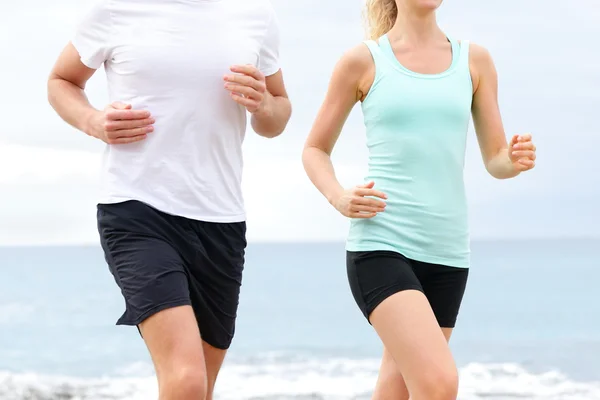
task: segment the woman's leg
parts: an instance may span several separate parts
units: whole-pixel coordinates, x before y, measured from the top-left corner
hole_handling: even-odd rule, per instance
[[[391,399],[396,400],[407,399],[410,391],[411,400],[455,400],[457,389],[457,371],[446,340],[455,324],[466,283],[468,270],[424,263],[408,259],[399,253],[390,251],[375,251],[357,252],[347,251],[347,270],[351,291],[360,309],[373,326],[384,343],[385,349],[377,387],[373,396],[375,400]],[[442,331],[440,327],[448,328]]]
[[[401,373],[390,352],[384,347],[382,361],[376,386],[371,400],[409,400],[409,393]],[[442,328],[442,331],[447,341],[449,341],[453,330],[452,328]]]
[[[410,260],[410,264],[415,275],[421,284],[424,293],[447,342],[449,341],[456,323],[468,279],[469,269],[456,268]],[[401,400],[407,400],[409,397],[407,388],[398,366],[389,351],[385,348],[383,358],[382,365],[373,400],[384,400],[388,399]]]
[[[458,372],[445,337],[440,328],[433,311],[424,293],[417,290],[406,290],[392,295],[379,304],[370,315],[370,321],[379,335],[391,357],[395,361],[397,368],[405,383],[412,400],[456,400],[458,389]]]
[[[381,364],[375,389],[372,396],[372,400],[409,400],[409,393],[403,378],[390,352],[384,347],[383,355]]]

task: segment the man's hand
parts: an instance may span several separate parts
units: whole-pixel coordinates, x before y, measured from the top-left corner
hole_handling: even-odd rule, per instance
[[[117,144],[126,144],[140,141],[146,138],[148,133],[152,132],[154,129],[153,125],[155,121],[152,117],[149,111],[141,110],[132,110],[131,105],[118,102],[114,102],[102,111],[98,111],[93,114],[89,120],[86,131],[89,135],[99,139],[110,145]]]
[[[263,110],[265,104],[265,100],[269,95],[266,87],[265,76],[255,67],[251,65],[245,65],[241,66],[233,66],[230,68],[233,73],[224,77],[225,82],[224,86],[230,93],[232,99],[247,109],[250,113],[254,114]]]

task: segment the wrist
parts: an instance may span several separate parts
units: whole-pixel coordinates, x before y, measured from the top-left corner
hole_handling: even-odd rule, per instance
[[[341,186],[335,190],[327,194],[326,197],[329,203],[333,206],[335,206],[335,204],[338,198],[343,194],[344,190]]]
[[[504,150],[489,161],[486,167],[489,173],[494,177],[498,179],[509,179],[515,177],[520,174],[520,171],[515,163],[510,156],[509,150]]]
[[[94,128],[95,123],[93,122],[97,119],[97,115],[101,112],[93,108],[89,108],[86,112],[82,113],[82,116],[80,129],[86,134],[91,137],[98,138],[96,130]]]
[[[259,108],[252,114],[258,118],[271,118],[274,113],[274,98],[268,91],[264,93],[264,97]]]
[[[516,163],[513,163],[511,160],[511,177],[515,177],[519,175],[522,171],[517,167]]]
[[[510,178],[515,177],[520,174],[521,171],[519,169],[517,165],[518,160],[513,160],[513,159],[510,154],[510,150],[507,150],[506,164],[507,166],[507,177]]]

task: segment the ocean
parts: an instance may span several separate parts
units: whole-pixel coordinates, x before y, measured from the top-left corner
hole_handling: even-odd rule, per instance
[[[596,255],[600,239],[558,239],[554,240],[473,241],[471,275],[457,327],[451,343],[460,371],[460,400],[515,400],[600,400],[600,320],[599,263]],[[123,309],[123,301],[105,264],[100,247],[0,247],[0,400],[144,400],[156,398],[156,386],[150,360],[135,328],[113,325]],[[217,383],[216,398],[221,400],[264,399],[368,399],[376,381],[381,344],[354,304],[346,281],[344,243],[249,243],[236,337]]]

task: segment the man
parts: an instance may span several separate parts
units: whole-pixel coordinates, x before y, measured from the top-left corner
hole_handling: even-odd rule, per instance
[[[53,68],[48,85],[50,103],[65,121],[84,132],[107,143],[102,178],[102,192],[98,207],[98,226],[107,262],[125,300],[125,313],[116,323],[137,326],[149,350],[156,370],[161,400],[211,399],[217,375],[233,337],[246,246],[244,205],[241,191],[242,143],[246,126],[246,110],[252,114],[252,127],[259,135],[270,138],[278,136],[284,129],[290,117],[291,109],[278,63],[279,32],[273,9],[267,0],[99,0],[85,17]],[[105,68],[112,103],[103,110],[93,109],[83,92],[86,82],[102,64]]]

